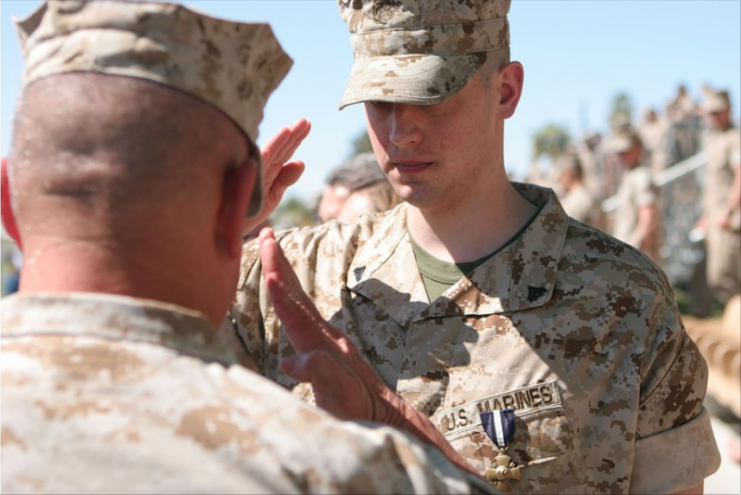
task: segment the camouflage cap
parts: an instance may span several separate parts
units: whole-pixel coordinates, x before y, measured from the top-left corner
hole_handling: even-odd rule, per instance
[[[583,173],[581,161],[576,153],[570,152],[565,152],[556,157],[553,164],[556,172],[561,173],[569,171],[577,172],[579,174]]]
[[[356,155],[347,160],[332,171],[326,179],[326,184],[334,186],[345,186],[351,193],[368,187],[379,182],[388,180],[386,176],[383,172],[373,152],[368,152]]]
[[[177,4],[118,0],[49,0],[27,18],[15,23],[25,59],[24,87],[41,78],[72,72],[92,72],[143,79],[166,85],[203,100],[220,110],[234,121],[251,143],[251,154],[258,165],[258,176],[248,211],[248,215],[256,215],[262,208],[262,185],[261,156],[256,144],[258,129],[268,97],[286,75],[293,61],[282,49],[268,23],[242,23],[213,18]]]
[[[370,101],[417,104],[436,104],[453,95],[465,85],[486,59],[486,52],[509,47],[509,27],[507,16],[512,0],[483,0],[471,1],[449,0],[338,0],[341,14],[349,29],[355,60],[345,93],[340,104],[340,108],[356,103]]]
[[[722,112],[730,107],[730,97],[728,91],[716,91],[711,89],[704,92],[704,98],[701,107],[702,111],[707,114],[717,112]]]

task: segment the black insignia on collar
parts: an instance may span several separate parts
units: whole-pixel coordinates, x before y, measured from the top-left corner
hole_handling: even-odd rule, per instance
[[[354,273],[356,278],[356,281],[359,281],[361,278],[364,272],[365,268],[365,266],[360,266],[362,267],[358,267],[353,270]]]
[[[534,302],[541,297],[547,292],[547,288],[539,287],[528,286],[528,302]]]

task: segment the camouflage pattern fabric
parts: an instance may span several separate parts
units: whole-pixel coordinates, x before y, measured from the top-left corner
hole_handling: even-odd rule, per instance
[[[268,98],[289,71],[293,61],[282,49],[268,23],[242,23],[213,18],[177,4],[157,2],[135,2],[123,0],[49,0],[27,18],[15,23],[25,59],[24,87],[43,77],[76,72],[91,72],[144,79],[169,86],[205,101],[220,110],[235,122],[250,140],[252,156],[259,166],[262,157],[257,146],[258,128]],[[258,176],[248,212],[251,216],[257,214],[262,206],[262,181]]]
[[[378,101],[421,104],[436,104],[453,95],[464,86],[486,59],[486,52],[509,47],[509,27],[507,16],[512,0],[465,2],[455,0],[338,0],[340,13],[351,34],[351,44],[356,59],[340,107],[364,101]]]
[[[216,330],[197,313],[172,305],[118,296],[93,294],[16,295],[2,301],[2,489],[4,493],[450,493],[484,493],[485,483],[469,488],[475,480],[456,469],[439,453],[388,427],[341,422],[291,396],[285,390],[235,364],[233,355],[217,343]]]
[[[331,222],[315,228],[294,230],[278,237],[301,282],[325,318],[345,331],[388,385],[419,410],[427,413],[454,447],[481,473],[494,465],[498,449],[481,428],[478,412],[513,407],[517,415],[515,439],[506,452],[522,468],[522,479],[511,487],[515,493],[645,493],[670,492],[697,485],[718,468],[720,459],[703,403],[707,378],[706,364],[684,329],[670,288],[662,272],[643,254],[601,232],[569,219],[551,190],[516,183],[519,193],[543,209],[522,235],[434,301],[429,302],[416,265],[405,223],[407,206],[361,220],[354,227]],[[311,387],[297,384],[277,371],[280,358],[294,354],[268,300],[255,243],[246,245],[239,291],[228,322],[221,329],[222,339],[239,354],[239,359],[292,390],[297,395],[312,401]]]

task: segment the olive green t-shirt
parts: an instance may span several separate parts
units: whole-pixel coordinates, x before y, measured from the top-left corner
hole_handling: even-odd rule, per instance
[[[486,256],[470,262],[449,262],[443,261],[424,251],[409,234],[415,258],[417,262],[418,268],[430,302],[435,300],[462,278],[487,261],[518,238],[530,225],[542,209],[542,205],[521,229],[499,248]]]
[[[496,251],[474,261],[457,263],[443,261],[433,256],[422,249],[414,240],[410,234],[410,238],[420,274],[426,290],[428,297],[431,302],[438,298],[449,288],[466,275],[482,264],[494,255]]]

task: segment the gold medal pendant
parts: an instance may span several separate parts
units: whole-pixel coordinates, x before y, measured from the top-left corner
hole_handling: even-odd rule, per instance
[[[514,463],[508,455],[506,455],[505,449],[502,449],[495,459],[497,465],[493,468],[487,468],[486,473],[487,480],[495,482],[498,489],[504,492],[509,492],[511,489],[510,483],[521,480],[521,468]]]
[[[507,446],[513,441],[516,425],[515,411],[511,408],[501,410],[480,412],[482,427],[487,435],[499,449],[499,453],[495,459],[496,465],[491,468],[487,468],[485,474],[488,480],[503,492],[509,492],[512,488],[512,484],[521,480],[521,467],[512,461],[511,457],[506,454]]]

